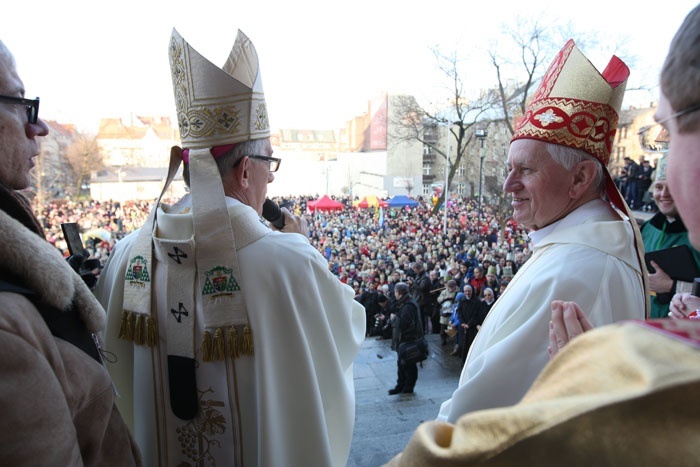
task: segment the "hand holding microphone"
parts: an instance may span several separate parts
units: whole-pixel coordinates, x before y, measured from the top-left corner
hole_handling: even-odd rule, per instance
[[[279,206],[274,202],[268,198],[265,201],[263,205],[262,212],[263,217],[275,227],[279,230],[283,229],[285,225],[285,220],[284,215],[281,210]]]
[[[286,233],[299,233],[303,235],[308,239],[308,227],[306,219],[302,217],[293,215],[287,208],[281,208],[270,199],[266,199],[263,205],[262,212],[263,217],[276,229]]]

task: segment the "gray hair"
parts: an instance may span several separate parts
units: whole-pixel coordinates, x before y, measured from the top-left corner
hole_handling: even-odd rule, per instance
[[[265,155],[269,144],[269,138],[250,140],[235,144],[233,148],[221,156],[216,159],[217,166],[220,174],[222,177],[238,163],[244,156],[257,155]],[[184,164],[183,173],[183,178],[187,186],[190,186],[189,171],[189,164]]]
[[[549,153],[553,160],[569,171],[570,171],[578,164],[586,160],[590,160],[596,162],[596,168],[597,170],[595,178],[591,185],[597,193],[601,194],[605,193],[606,183],[603,166],[599,160],[583,150],[561,145],[550,143],[546,143],[547,152]]]
[[[399,293],[403,296],[407,295],[409,290],[409,289],[408,285],[404,282],[397,282],[395,285],[394,291]]]

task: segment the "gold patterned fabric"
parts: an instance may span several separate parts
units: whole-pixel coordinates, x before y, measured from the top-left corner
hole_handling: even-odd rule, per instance
[[[213,64],[194,49],[173,28],[169,49],[169,56],[178,123],[183,147],[194,149],[208,149],[212,147],[270,137],[270,128],[259,68],[258,56],[250,39],[240,31],[224,66],[220,68]]]
[[[659,466],[663,465],[684,466],[697,465],[700,454],[698,435],[700,428],[700,407],[695,402],[700,389],[700,325],[696,320],[665,320],[646,322],[631,322],[606,326],[585,333],[568,344],[545,368],[520,403],[510,407],[473,412],[462,416],[455,425],[434,421],[421,424],[402,453],[386,464],[393,467],[468,466]]]
[[[576,46],[573,40],[569,40],[551,63],[522,119],[518,122],[512,140],[526,138],[535,139],[584,150],[594,156],[605,166],[608,162],[616,129],[629,69],[618,57],[613,56],[602,75]]]

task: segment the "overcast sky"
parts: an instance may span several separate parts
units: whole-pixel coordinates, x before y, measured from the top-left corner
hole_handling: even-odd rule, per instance
[[[580,31],[602,31],[605,37],[625,37],[630,55],[635,56],[630,83],[655,83],[670,40],[687,13],[695,6],[696,0],[668,0],[651,4],[618,0],[590,0],[583,2],[493,0],[489,2],[450,0],[439,2],[407,2],[403,0],[256,0],[248,2],[219,0],[132,0],[110,1],[80,0],[38,0],[30,2],[7,1],[0,18],[0,37],[14,54],[29,97],[41,96],[41,117],[78,124],[84,130],[95,130],[100,117],[135,114],[172,115],[174,111],[167,47],[173,26],[196,49],[219,67],[224,63],[239,28],[251,38],[258,52],[272,128],[336,128],[367,109],[367,101],[386,91],[426,96],[442,85],[430,47],[437,46],[447,54],[455,50],[474,64],[472,82],[483,86],[495,82],[493,71],[485,64],[483,51],[500,36],[502,22],[511,22],[518,16],[543,16],[563,24],[569,22]],[[601,70],[614,50],[589,52],[589,57]],[[645,102],[656,99],[655,92],[629,96]]]

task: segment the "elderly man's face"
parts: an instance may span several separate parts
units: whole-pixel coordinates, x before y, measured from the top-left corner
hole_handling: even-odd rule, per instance
[[[250,158],[247,159],[249,171],[248,172],[249,189],[247,195],[250,206],[254,208],[259,213],[261,213],[263,204],[267,196],[267,184],[272,183],[275,177],[274,173],[269,171],[270,163],[267,161]],[[268,139],[266,144],[266,148],[263,152],[262,156],[272,156],[272,147]]]
[[[546,226],[560,219],[569,213],[575,206],[576,199],[572,199],[570,191],[572,187],[574,175],[552,159],[546,148],[546,143],[537,140],[521,139],[513,142],[510,147],[507,163],[509,173],[504,184],[504,191],[512,195],[513,217],[515,221],[531,230],[536,230]]]
[[[39,155],[39,147],[35,136],[44,136],[48,134],[48,128],[43,120],[39,119],[36,124],[28,124],[26,107],[22,105],[10,104],[2,102],[0,106],[0,183],[11,189],[23,189],[29,186],[30,182],[29,170],[34,167],[33,157]],[[0,41],[0,94],[15,97],[24,97],[24,86],[22,81],[19,77],[10,51]]]
[[[663,124],[669,133],[670,139],[667,171],[668,181],[676,206],[689,232],[689,238],[695,249],[700,248],[700,211],[697,207],[697,203],[700,196],[698,181],[700,177],[700,130],[678,133],[678,123],[675,117]],[[662,92],[660,97],[659,104],[655,117],[657,121],[665,119],[675,112]]]

